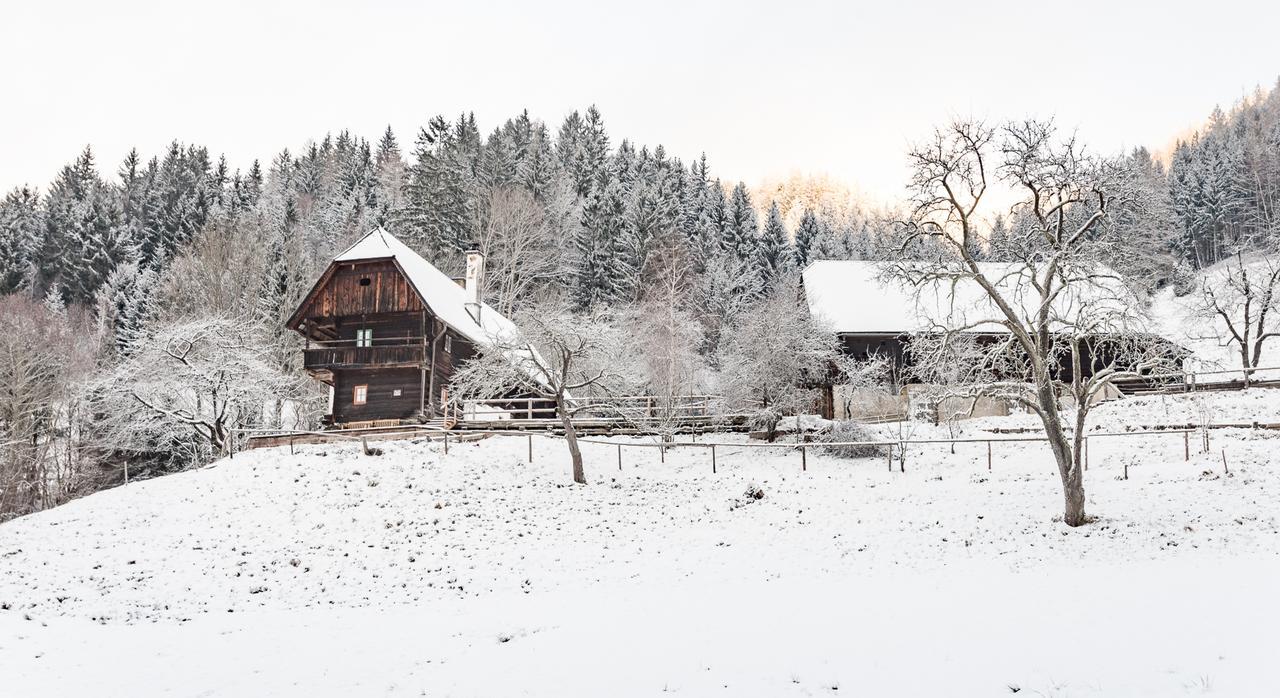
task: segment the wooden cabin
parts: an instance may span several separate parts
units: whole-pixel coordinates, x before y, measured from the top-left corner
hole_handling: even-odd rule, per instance
[[[443,273],[381,227],[370,232],[345,251],[336,256],[289,319],[287,326],[305,336],[303,368],[313,377],[330,386],[330,410],[324,422],[339,427],[361,426],[378,423],[424,422],[440,415],[447,396],[447,385],[456,368],[500,334],[515,331],[512,323],[479,300],[483,281],[483,256],[474,251],[467,254],[467,276],[461,284]]]

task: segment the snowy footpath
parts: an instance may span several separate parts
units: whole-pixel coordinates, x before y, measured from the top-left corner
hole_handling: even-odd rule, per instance
[[[885,459],[843,460],[811,453],[804,473],[797,453],[724,446],[714,475],[705,449],[673,450],[662,464],[655,449],[626,449],[621,471],[613,445],[587,445],[588,487],[569,486],[563,443],[535,438],[532,464],[524,437],[502,437],[454,447],[393,441],[375,458],[346,445],[252,451],[199,470],[118,488],[0,526],[0,695],[7,696],[944,696],[1274,696],[1280,688],[1280,432],[1224,430],[1213,433],[1211,452],[1185,455],[1179,435],[1104,439],[1093,442],[1086,484],[1094,524],[1072,530],[1059,523],[1061,494],[1046,446],[1036,443],[996,444],[989,472],[985,444],[912,448],[905,472],[888,472]],[[1113,402],[1097,414],[1106,427],[1191,419],[1210,409],[1220,421],[1273,421],[1280,391],[1248,391],[1190,404],[1185,397]],[[969,424],[962,437],[985,437],[980,427],[1021,422],[1010,418]],[[744,496],[750,484],[764,491],[761,500]],[[921,427],[916,439],[946,433]]]

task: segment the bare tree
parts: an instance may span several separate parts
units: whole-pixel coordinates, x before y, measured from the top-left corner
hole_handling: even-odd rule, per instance
[[[1218,267],[1207,271],[1201,280],[1191,311],[1193,318],[1206,322],[1198,326],[1211,328],[1209,332],[1194,335],[1202,339],[1215,339],[1221,346],[1234,348],[1238,354],[1246,385],[1250,383],[1253,371],[1260,366],[1264,344],[1270,339],[1280,335],[1280,259],[1265,253],[1247,256],[1238,252]]]
[[[565,435],[571,459],[573,482],[587,484],[573,418],[584,406],[575,403],[575,394],[606,390],[612,381],[620,379],[616,365],[620,336],[610,319],[599,313],[575,315],[560,301],[542,301],[517,312],[514,321],[519,328],[497,338],[454,373],[451,383],[453,393],[463,399],[489,399],[530,396],[553,403]]]
[[[548,216],[543,206],[527,190],[520,188],[499,188],[490,192],[481,205],[475,226],[475,242],[486,259],[486,300],[501,313],[510,314],[521,304],[557,278],[562,266],[560,251],[561,246],[554,220]]]
[[[672,440],[689,403],[685,398],[702,390],[708,369],[706,360],[698,351],[704,339],[704,328],[689,309],[692,285],[691,272],[683,246],[671,244],[658,247],[650,256],[648,279],[639,302],[625,316],[625,330],[629,337],[628,346],[634,350],[637,375],[633,379],[639,390],[653,397],[650,416],[663,440]]]
[[[81,446],[82,414],[79,396],[81,381],[93,372],[96,343],[90,324],[79,310],[51,306],[18,294],[0,297],[0,521],[56,505],[95,485],[97,473],[92,460],[86,457]]]
[[[945,316],[936,331],[949,339],[977,333],[989,335],[968,390],[1013,401],[1039,415],[1059,471],[1064,493],[1064,522],[1073,527],[1086,523],[1081,447],[1089,408],[1114,379],[1151,370],[1169,360],[1165,342],[1143,332],[1142,304],[1133,283],[1104,265],[1116,255],[1136,253],[1121,227],[1102,225],[1115,210],[1135,205],[1131,183],[1121,168],[1086,154],[1073,137],[1061,138],[1051,123],[1033,121],[1009,123],[996,130],[977,122],[960,121],[935,132],[933,139],[910,152],[914,210],[902,227],[900,255],[917,259],[886,264],[886,275],[912,285],[922,308],[930,308]],[[982,205],[992,183],[1010,188],[1018,199],[1007,218],[1024,222],[1012,232],[1016,260],[1007,264],[981,265],[976,255],[982,235]],[[1073,406],[1074,421],[1063,413]]]

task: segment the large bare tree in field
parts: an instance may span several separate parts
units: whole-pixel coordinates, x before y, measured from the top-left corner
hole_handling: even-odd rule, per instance
[[[1019,403],[1039,416],[1060,474],[1064,497],[1064,522],[1073,527],[1086,523],[1082,447],[1089,408],[1113,380],[1163,367],[1169,359],[1166,342],[1143,332],[1142,301],[1134,281],[1111,270],[1107,261],[1137,249],[1110,217],[1117,211],[1139,205],[1130,177],[1117,163],[1088,156],[1073,137],[1060,137],[1052,123],[1032,121],[1010,123],[995,129],[978,122],[961,121],[936,131],[932,139],[911,151],[913,211],[902,226],[901,261],[887,264],[886,275],[914,287],[920,306],[938,311],[933,332],[955,342],[980,334],[989,338],[958,353],[947,349],[947,341],[913,359],[924,364],[964,356],[956,382],[969,394],[993,396]],[[980,264],[990,189],[1011,190],[1016,200],[1006,218],[1020,222],[1010,241],[1012,263]]]
[[[564,433],[571,459],[573,482],[587,484],[573,417],[582,408],[574,403],[574,392],[598,392],[622,378],[618,375],[619,334],[608,318],[595,312],[576,316],[562,302],[547,300],[529,305],[513,318],[520,329],[499,336],[452,375],[451,386],[454,394],[463,399],[494,399],[516,395],[529,395],[553,403]]]

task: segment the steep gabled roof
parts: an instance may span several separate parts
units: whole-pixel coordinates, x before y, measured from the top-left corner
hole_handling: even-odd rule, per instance
[[[957,281],[954,288],[943,282],[936,282],[916,290],[898,281],[883,279],[881,263],[864,261],[825,260],[812,263],[802,271],[803,290],[810,315],[823,321],[837,334],[895,335],[945,327],[980,333],[1005,332],[1006,328],[996,322],[983,322],[1003,317],[982,288],[974,281],[967,279]],[[1075,288],[1059,297],[1052,310],[1056,317],[1071,320],[1084,304],[1104,305],[1119,318],[1140,303],[1109,270],[1101,269],[1103,278],[1095,285]],[[1024,317],[1033,317],[1040,299],[1030,284],[1028,266],[1014,263],[980,263],[980,268]],[[1133,331],[1136,327],[1114,327],[1110,331]]]
[[[393,235],[381,227],[369,232],[334,258],[330,266],[341,263],[392,260],[399,268],[425,306],[451,329],[480,347],[492,346],[498,338],[516,336],[516,327],[511,321],[486,304],[481,303],[480,322],[476,321],[466,307],[464,289]],[[305,300],[288,324],[295,328],[302,318],[298,316],[307,305]],[[328,274],[327,270],[315,286],[320,288]]]

